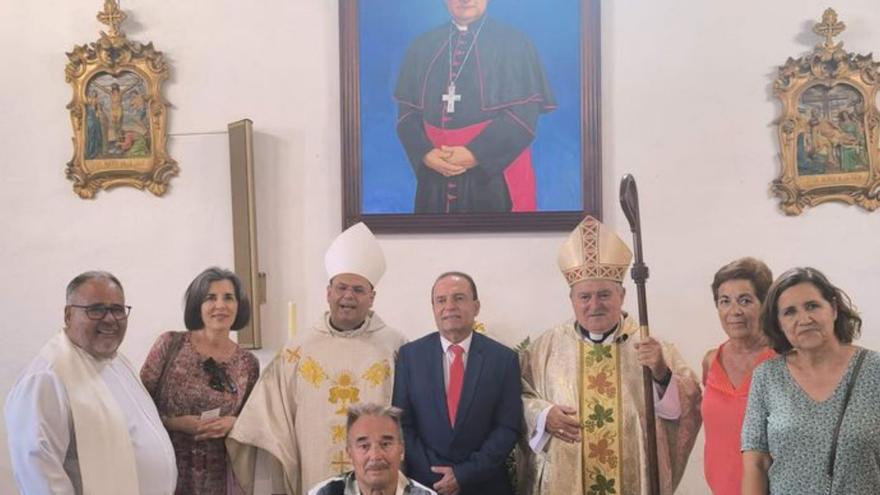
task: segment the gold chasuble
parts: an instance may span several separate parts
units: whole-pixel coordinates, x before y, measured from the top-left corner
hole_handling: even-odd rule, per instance
[[[600,345],[582,339],[572,319],[544,333],[521,352],[524,407],[528,438],[535,434],[539,416],[545,409],[555,404],[577,407],[582,428],[582,443],[568,444],[552,436],[538,454],[525,445],[521,449],[526,454],[520,461],[520,486],[526,494],[617,495],[635,495],[647,493],[645,454],[645,434],[642,368],[638,363],[634,344],[638,339],[638,326],[627,316],[611,336]],[[661,494],[671,495],[681,478],[701,423],[699,412],[700,391],[697,378],[671,345],[663,344],[664,358],[672,371],[679,396],[681,415],[675,420],[656,419]]]

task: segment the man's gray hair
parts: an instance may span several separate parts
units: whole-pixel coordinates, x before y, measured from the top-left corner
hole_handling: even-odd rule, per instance
[[[392,406],[385,406],[370,402],[353,405],[349,407],[347,413],[347,417],[346,432],[349,433],[354,423],[362,416],[383,417],[387,417],[393,421],[397,428],[399,438],[401,443],[404,441],[401,420],[403,413],[402,409]]]
[[[124,289],[119,279],[109,272],[97,270],[92,271],[88,271],[80,274],[70,281],[66,289],[66,303],[69,305],[73,295],[79,287],[90,280],[101,279],[109,280],[118,287],[124,295]]]

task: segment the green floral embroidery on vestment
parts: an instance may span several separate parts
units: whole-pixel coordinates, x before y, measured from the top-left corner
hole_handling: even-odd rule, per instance
[[[615,479],[611,478],[610,480],[601,474],[597,474],[595,480],[596,482],[590,486],[588,493],[590,495],[602,495],[615,494],[617,493],[614,487],[615,483]]]
[[[601,428],[607,423],[614,423],[613,414],[613,408],[606,408],[598,404],[594,406],[593,413],[588,416],[588,419],[595,423],[596,427]]]
[[[599,363],[606,359],[611,359],[611,346],[599,345],[592,345],[588,353],[585,360],[588,365],[591,365],[595,363]]]

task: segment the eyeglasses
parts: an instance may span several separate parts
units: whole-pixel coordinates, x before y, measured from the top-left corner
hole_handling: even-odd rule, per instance
[[[209,386],[216,391],[237,394],[238,389],[234,381],[227,374],[225,366],[218,363],[211,357],[202,362],[202,368],[209,376]]]
[[[347,292],[352,292],[354,296],[361,297],[366,295],[371,291],[367,287],[359,285],[349,285],[340,283],[332,286],[333,291],[338,295],[342,296]]]
[[[131,306],[125,305],[103,305],[99,304],[93,305],[81,305],[69,304],[68,306],[81,309],[85,311],[87,317],[92,320],[103,320],[108,312],[117,320],[121,320],[126,319],[129,315],[131,310]]]

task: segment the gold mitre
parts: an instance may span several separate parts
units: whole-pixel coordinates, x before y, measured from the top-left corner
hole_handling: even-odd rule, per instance
[[[598,279],[622,282],[630,265],[632,258],[632,253],[626,244],[613,232],[596,219],[588,215],[580,223],[571,233],[560,249],[558,259],[558,265],[570,287],[578,282],[589,279]]]

